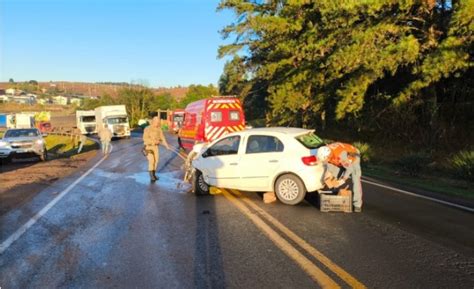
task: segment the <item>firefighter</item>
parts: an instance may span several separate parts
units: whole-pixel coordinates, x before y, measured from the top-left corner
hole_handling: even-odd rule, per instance
[[[152,120],[150,125],[145,128],[143,134],[144,148],[148,162],[148,169],[150,177],[150,180],[152,183],[157,181],[156,171],[159,160],[159,156],[158,145],[162,144],[168,149],[170,149],[162,130],[160,126],[160,119],[155,116]]]
[[[350,177],[352,182],[353,200],[354,212],[362,212],[362,190],[361,179],[360,154],[359,150],[352,145],[338,142],[336,142],[323,147],[319,148],[317,154],[319,160],[326,164],[327,172],[325,179],[330,175],[335,176],[338,180],[337,187],[339,187],[346,183]]]
[[[104,127],[100,128],[98,134],[100,139],[102,151],[105,156],[109,156],[108,155],[110,151],[110,143],[113,136],[112,132],[110,130],[107,126],[108,125],[104,124]]]

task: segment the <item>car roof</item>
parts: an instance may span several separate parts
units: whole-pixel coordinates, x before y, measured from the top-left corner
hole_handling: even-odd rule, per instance
[[[285,134],[289,135],[296,136],[307,133],[309,133],[315,131],[311,129],[307,129],[292,127],[266,127],[262,128],[254,128],[246,130],[245,131],[245,132],[250,133],[274,133]]]
[[[313,132],[315,131],[311,129],[307,129],[292,127],[265,127],[263,128],[253,128],[227,134],[225,135],[228,136],[242,135],[257,134],[284,134],[290,136],[294,136],[294,137],[307,133]]]
[[[36,128],[9,128],[11,129],[7,129],[5,132],[9,131],[13,131],[26,130],[39,130]]]

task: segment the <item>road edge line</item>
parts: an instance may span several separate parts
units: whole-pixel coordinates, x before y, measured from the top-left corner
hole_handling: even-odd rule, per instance
[[[474,212],[474,208],[469,207],[450,202],[427,196],[411,192],[393,187],[391,186],[385,185],[375,182],[363,179],[362,178],[362,182],[363,182],[376,186],[395,191],[404,194],[415,197],[432,201],[438,203],[453,207],[473,213]]]
[[[17,240],[42,217],[57,203],[79,183],[101,164],[109,156],[105,155],[92,167],[78,178],[45,206],[37,213],[11,235],[4,241],[0,245],[0,256]],[[113,151],[113,145],[109,145],[111,146],[109,154]]]

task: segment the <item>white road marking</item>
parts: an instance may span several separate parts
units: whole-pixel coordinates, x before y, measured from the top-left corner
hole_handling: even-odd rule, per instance
[[[0,255],[2,254],[17,240],[43,216],[57,203],[69,192],[79,183],[100,165],[108,156],[104,156],[92,167],[77,179],[58,195],[49,203],[16,231],[13,234],[0,244]],[[113,151],[113,147],[114,146],[110,145],[110,150],[109,155]]]
[[[362,180],[362,182],[368,183],[372,185],[392,190],[397,192],[415,197],[424,199],[443,204],[449,206],[454,207],[471,212],[474,212],[474,208],[469,207],[449,202],[434,198],[414,193],[399,189],[389,186],[366,180]]]

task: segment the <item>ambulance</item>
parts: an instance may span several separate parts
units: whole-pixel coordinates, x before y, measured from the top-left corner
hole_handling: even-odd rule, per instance
[[[169,116],[169,122],[168,120],[169,126],[169,130],[175,134],[179,132],[179,130],[182,126],[184,118],[185,110],[183,109],[177,109],[173,111],[172,111]]]
[[[216,139],[225,134],[232,132],[240,131],[245,129],[245,119],[243,109],[239,99],[234,97],[213,97],[204,99],[188,104],[185,109],[183,125],[178,135],[178,142],[180,146],[186,150],[191,150],[195,143],[207,142],[211,142]]]

